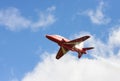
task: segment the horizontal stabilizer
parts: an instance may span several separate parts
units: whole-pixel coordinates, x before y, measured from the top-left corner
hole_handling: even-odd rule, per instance
[[[94,47],[87,47],[82,49],[86,51],[87,50],[95,49],[94,48]]]

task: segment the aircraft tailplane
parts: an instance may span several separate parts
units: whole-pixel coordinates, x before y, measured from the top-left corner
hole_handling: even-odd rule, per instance
[[[95,48],[93,47],[88,47],[84,48],[81,48],[85,51],[90,50]]]

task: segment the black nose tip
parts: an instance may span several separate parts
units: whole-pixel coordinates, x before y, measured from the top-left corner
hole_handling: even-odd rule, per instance
[[[53,37],[50,35],[46,35],[46,38],[51,39]]]
[[[46,39],[47,38],[50,36],[46,35]]]
[[[90,36],[85,36],[86,39],[90,38]]]
[[[49,38],[50,36],[51,35],[46,35],[46,38]]]
[[[90,36],[87,36],[87,38],[90,38]]]

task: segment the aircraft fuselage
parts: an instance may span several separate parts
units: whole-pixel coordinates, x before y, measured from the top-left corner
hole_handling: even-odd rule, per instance
[[[82,48],[78,48],[74,46],[73,48],[71,44],[67,44],[65,43],[71,41],[61,36],[57,35],[46,35],[47,38],[52,41],[57,43],[60,47],[63,47],[72,51],[80,52],[86,54],[86,53]],[[89,38],[88,36],[87,38]]]

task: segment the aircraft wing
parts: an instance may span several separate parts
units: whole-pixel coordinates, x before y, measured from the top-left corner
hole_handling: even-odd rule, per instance
[[[63,55],[67,53],[69,50],[63,47],[60,47],[60,48],[56,56],[56,59],[60,59]]]
[[[83,37],[72,40],[68,42],[65,43],[67,44],[71,44],[75,45],[80,43],[88,39],[89,38],[91,37],[89,36],[83,36]]]

